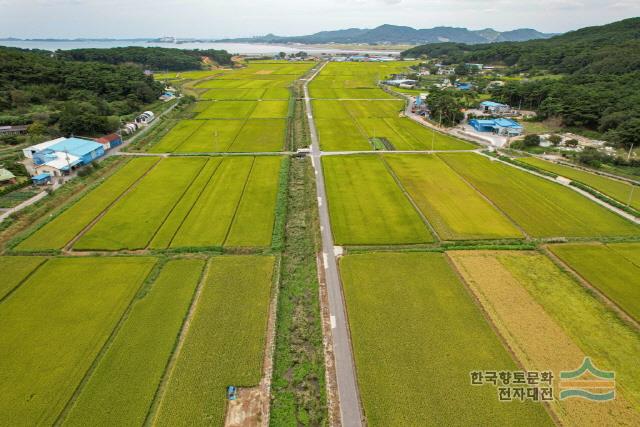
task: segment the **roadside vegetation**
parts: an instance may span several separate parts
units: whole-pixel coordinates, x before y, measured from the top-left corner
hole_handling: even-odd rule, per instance
[[[327,412],[324,358],[316,259],[318,226],[315,199],[314,175],[308,161],[303,159],[293,159],[290,166],[287,205],[288,214],[285,231],[285,244],[282,256],[280,289],[278,299],[276,342],[272,384],[271,425],[311,425],[318,426],[327,424]]]

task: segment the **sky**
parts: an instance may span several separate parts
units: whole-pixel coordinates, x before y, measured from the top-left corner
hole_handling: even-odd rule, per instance
[[[587,26],[604,24],[635,16],[640,16],[640,0],[366,0],[0,0],[0,37],[49,38],[101,37],[114,38],[175,36],[181,38],[214,38],[251,36],[272,33],[279,35],[302,35],[324,30],[332,30],[356,27],[370,28],[383,24],[407,25],[416,28],[430,28],[436,26],[452,26],[479,29],[490,27],[500,31],[518,28],[533,28],[545,32],[563,32]]]

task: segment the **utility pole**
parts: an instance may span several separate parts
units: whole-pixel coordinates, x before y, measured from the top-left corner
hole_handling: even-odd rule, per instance
[[[634,143],[632,143],[628,153],[627,160],[628,162],[630,159],[630,157],[633,149]]]

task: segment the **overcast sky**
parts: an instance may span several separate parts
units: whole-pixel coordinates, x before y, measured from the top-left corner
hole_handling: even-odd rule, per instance
[[[504,30],[526,27],[546,32],[562,32],[587,26],[604,24],[621,19],[640,15],[640,0],[347,0],[0,0],[0,37],[108,37],[112,38],[169,36],[210,38],[261,35],[268,33],[283,35],[301,35],[319,31],[354,27],[369,28],[385,23],[423,28],[438,26],[454,26],[480,29],[488,27]]]

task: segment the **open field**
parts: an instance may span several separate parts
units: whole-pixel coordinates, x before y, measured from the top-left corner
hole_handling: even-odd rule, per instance
[[[126,308],[155,263],[155,259],[146,257],[106,257],[96,258],[52,258],[31,276],[22,286],[3,302],[0,317],[3,327],[0,332],[0,370],[2,377],[0,384],[0,425],[52,425],[66,404],[116,325]]]
[[[236,247],[247,246],[263,247],[271,244],[275,218],[275,212],[273,208],[277,197],[279,172],[283,162],[281,157],[256,157],[250,174],[245,185],[242,198],[237,207],[233,221],[229,229],[225,243],[226,246]],[[272,209],[264,209],[268,206],[272,206]]]
[[[624,204],[630,203],[633,208],[640,210],[640,188],[636,187],[632,194],[633,186],[629,183],[613,179],[568,166],[558,164],[533,157],[525,157],[517,160],[554,173],[589,186],[602,193]]]
[[[198,103],[199,114],[195,117],[198,119],[241,119],[248,118],[256,107],[258,101],[204,101]]]
[[[637,363],[637,356],[640,350],[640,334],[594,297],[593,293],[558,270],[549,259],[540,256],[524,257],[505,257],[500,260],[536,300],[572,338],[586,354],[590,355],[600,368],[616,370],[617,387],[628,401],[640,412],[640,367]]]
[[[261,379],[267,320],[271,293],[274,258],[257,256],[214,257],[210,262],[208,273],[184,342],[180,349],[163,394],[159,396],[160,404],[155,421],[155,425],[222,425],[225,411],[225,390],[228,385],[248,387],[257,385]]]
[[[280,100],[267,100],[263,101],[204,101],[197,103],[205,105],[198,105],[199,113],[195,119],[243,119],[247,118],[258,119],[265,119],[286,118],[288,114],[288,108],[289,102]]]
[[[638,380],[625,376],[634,371],[630,352],[640,344],[639,337],[627,326],[612,318],[611,313],[594,299],[543,255],[537,252],[454,251],[448,254],[474,294],[478,299],[496,327],[518,359],[529,370],[551,370],[555,375],[554,389],[556,400],[559,393],[558,382],[559,372],[572,370],[581,365],[585,355],[607,355],[595,361],[598,367],[606,370],[613,369],[620,373],[619,366],[625,375],[616,377],[618,386],[635,387]],[[640,423],[640,412],[634,410],[633,401],[628,400],[624,389],[618,388],[618,393],[615,400],[596,404],[580,399],[557,400],[550,406],[565,425],[615,425],[623,418],[630,426]],[[572,331],[565,329],[565,323],[584,323],[586,325],[579,328],[591,345],[585,346],[578,340],[572,338]],[[607,330],[608,336],[590,331],[589,327]],[[564,317],[556,318],[550,314],[551,309],[564,313]]]
[[[640,251],[640,243],[628,244],[617,250],[617,244],[594,244],[574,244],[550,245],[549,249],[581,276],[617,304],[631,316],[640,322],[640,265],[631,256],[637,258]]]
[[[206,162],[206,158],[179,158],[165,159],[152,171],[131,191],[121,199],[85,234],[79,240],[73,248],[80,250],[88,250],[99,249],[104,250],[141,249],[145,248],[153,237],[155,232],[159,228]]]
[[[15,249],[33,251],[51,249],[60,249],[68,243],[119,196],[154,165],[158,162],[158,158],[139,158],[131,160],[105,182],[85,196],[19,244]]]
[[[286,127],[286,119],[275,119],[253,120],[183,120],[173,128],[156,144],[151,147],[149,151],[155,153],[167,152],[186,153],[229,152],[274,152],[283,150]]]
[[[183,81],[209,79],[204,82],[210,82],[228,79],[244,79],[249,80],[257,78],[274,77],[277,79],[292,80],[302,75],[315,65],[315,62],[301,62],[293,63],[286,61],[273,61],[269,62],[261,61],[251,61],[240,68],[224,68],[209,70],[155,73],[153,77],[157,80],[174,80]],[[204,83],[198,83],[199,86]]]
[[[225,242],[233,223],[233,241],[240,246],[252,246],[259,241],[271,241],[271,231],[273,227],[273,215],[266,212],[274,212],[276,200],[275,194],[278,184],[277,180],[281,158],[264,158],[239,157],[225,159],[216,170],[212,178],[190,210],[171,240],[170,247],[222,246]],[[246,182],[250,183],[247,196],[255,194],[257,185],[270,190],[259,197],[268,204],[262,205],[255,201],[247,201],[242,206],[242,212],[234,222],[240,201],[247,186]],[[258,232],[253,236],[239,231],[250,225]],[[262,183],[256,183],[255,178],[250,176],[254,173],[266,180]],[[256,165],[256,170],[251,169]]]
[[[631,236],[640,234],[640,227],[611,212],[573,191],[560,185],[528,173],[476,154],[438,154],[447,164],[493,202],[532,237],[592,237],[615,236]]]
[[[474,145],[457,139],[425,127],[407,118],[399,116],[404,106],[403,101],[355,101],[315,100],[312,107],[318,130],[321,146],[324,151],[361,150],[372,150],[370,138],[385,138],[398,150],[455,150],[474,149]]]
[[[62,424],[71,426],[102,425],[143,425],[157,389],[171,355],[184,319],[190,305],[204,265],[204,260],[194,259],[170,260],[163,268],[155,283],[134,301],[129,315],[106,352],[99,360],[95,369],[82,389]]]
[[[440,159],[433,155],[385,155],[384,157],[406,190],[437,232],[442,240],[522,238],[522,233],[500,212],[463,180]]]
[[[104,213],[73,245],[73,250],[106,250],[110,251],[144,249],[148,247],[159,249],[182,247],[208,247],[224,245],[227,238],[235,245],[245,247],[268,246],[271,242],[281,157],[259,157],[243,156],[229,158],[209,157],[174,157],[163,159],[142,179]],[[111,179],[129,182],[120,172],[73,206],[78,209],[65,211],[61,217],[71,212],[87,222],[82,223],[74,217],[74,228],[65,237],[63,245],[72,239],[100,214],[95,207],[84,202],[86,198],[95,199],[94,193],[110,186]],[[58,249],[59,235],[48,236],[57,229],[49,229],[47,224],[19,245],[17,249]],[[140,158],[149,164],[157,162],[156,158]],[[99,206],[104,208],[106,202],[100,200]],[[127,171],[137,175],[139,171]]]
[[[313,88],[310,91],[310,96],[315,99],[394,99],[394,96],[378,88],[323,88],[319,87]]]
[[[0,257],[0,271],[2,274],[2,281],[0,281],[0,301],[17,286],[21,283],[37,268],[43,263],[45,262],[46,258],[40,257]]]
[[[287,100],[290,95],[289,89],[282,87],[269,87],[267,88],[227,88],[209,89],[200,96],[201,99],[222,100],[257,100],[261,99],[280,100]]]
[[[365,415],[369,426],[411,425],[552,425],[551,421],[541,405],[530,402],[499,403],[496,389],[491,386],[474,387],[470,383],[470,372],[474,370],[514,370],[516,366],[441,253],[379,253],[348,255],[341,260],[340,268],[343,281],[358,379]]]
[[[361,156],[346,156],[324,157],[321,162],[324,170],[333,236],[337,245],[373,245],[421,243],[432,242],[433,238],[419,215],[388,172],[380,159],[375,156],[359,155]]]

